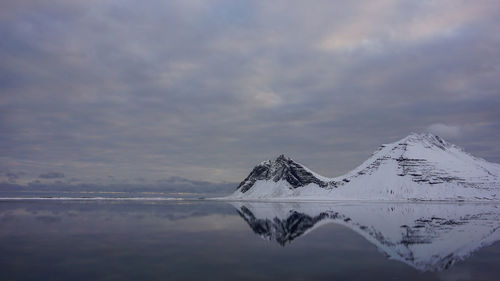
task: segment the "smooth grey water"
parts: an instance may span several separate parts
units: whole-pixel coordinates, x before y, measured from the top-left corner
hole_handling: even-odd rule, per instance
[[[500,280],[500,247],[498,230],[500,209],[495,204],[433,204],[301,203],[289,204],[194,201],[131,201],[1,200],[0,205],[0,280],[333,280]]]

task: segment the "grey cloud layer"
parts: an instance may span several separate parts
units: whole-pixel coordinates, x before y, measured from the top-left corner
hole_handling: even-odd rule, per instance
[[[1,4],[0,21],[0,139],[0,165],[3,170],[36,176],[54,171],[87,182],[133,181],[140,177],[152,182],[173,176],[215,182],[240,180],[254,164],[281,153],[286,153],[321,173],[332,176],[345,172],[361,162],[380,144],[398,139],[413,131],[426,130],[436,124],[455,127],[461,132],[450,139],[476,155],[500,163],[499,125],[500,115],[500,50],[500,8],[496,1],[369,1],[318,1],[313,3],[300,1],[17,1]]]

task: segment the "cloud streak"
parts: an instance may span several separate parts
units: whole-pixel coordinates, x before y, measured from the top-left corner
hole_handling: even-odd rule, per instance
[[[58,172],[47,172],[49,173],[44,173],[39,175],[39,178],[46,179],[58,179],[63,178],[66,176],[62,173]]]

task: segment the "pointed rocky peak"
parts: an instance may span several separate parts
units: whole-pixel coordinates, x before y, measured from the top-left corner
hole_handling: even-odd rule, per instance
[[[293,162],[294,163],[296,162],[291,159],[291,158],[284,155],[284,154],[280,154],[274,161],[271,161],[276,165],[286,165]]]
[[[329,182],[321,179],[307,168],[281,153],[274,161],[269,160],[261,163],[254,168],[247,178],[241,182],[237,189],[243,193],[249,190],[254,185],[256,181],[263,180],[268,181],[272,180],[273,182],[284,181],[288,182],[290,188],[294,189],[300,187],[313,183],[321,187],[329,187]]]
[[[285,156],[286,155],[282,154],[278,156],[275,161],[277,162],[279,161],[283,161],[290,160],[290,158]]]
[[[288,171],[292,166],[295,167],[300,167],[304,168],[305,167],[291,159],[283,154],[280,154],[275,160],[270,162],[271,164],[271,169],[274,171],[280,170],[284,170]]]

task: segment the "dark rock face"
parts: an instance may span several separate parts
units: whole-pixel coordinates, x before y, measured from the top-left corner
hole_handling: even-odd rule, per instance
[[[314,175],[301,165],[295,162],[291,159],[281,154],[276,160],[263,162],[255,167],[249,175],[249,176],[242,181],[237,188],[243,193],[247,191],[259,180],[272,180],[276,182],[283,180],[287,181],[293,189],[313,183],[323,188],[336,187],[336,183],[323,181],[314,176]]]
[[[464,184],[465,183],[465,179],[458,177],[451,176],[445,171],[440,170],[427,160],[423,159],[411,159],[403,157],[395,159],[398,163],[398,168],[401,172],[396,175],[401,176],[411,176],[413,181],[422,183],[437,184],[447,182],[452,182]]]

